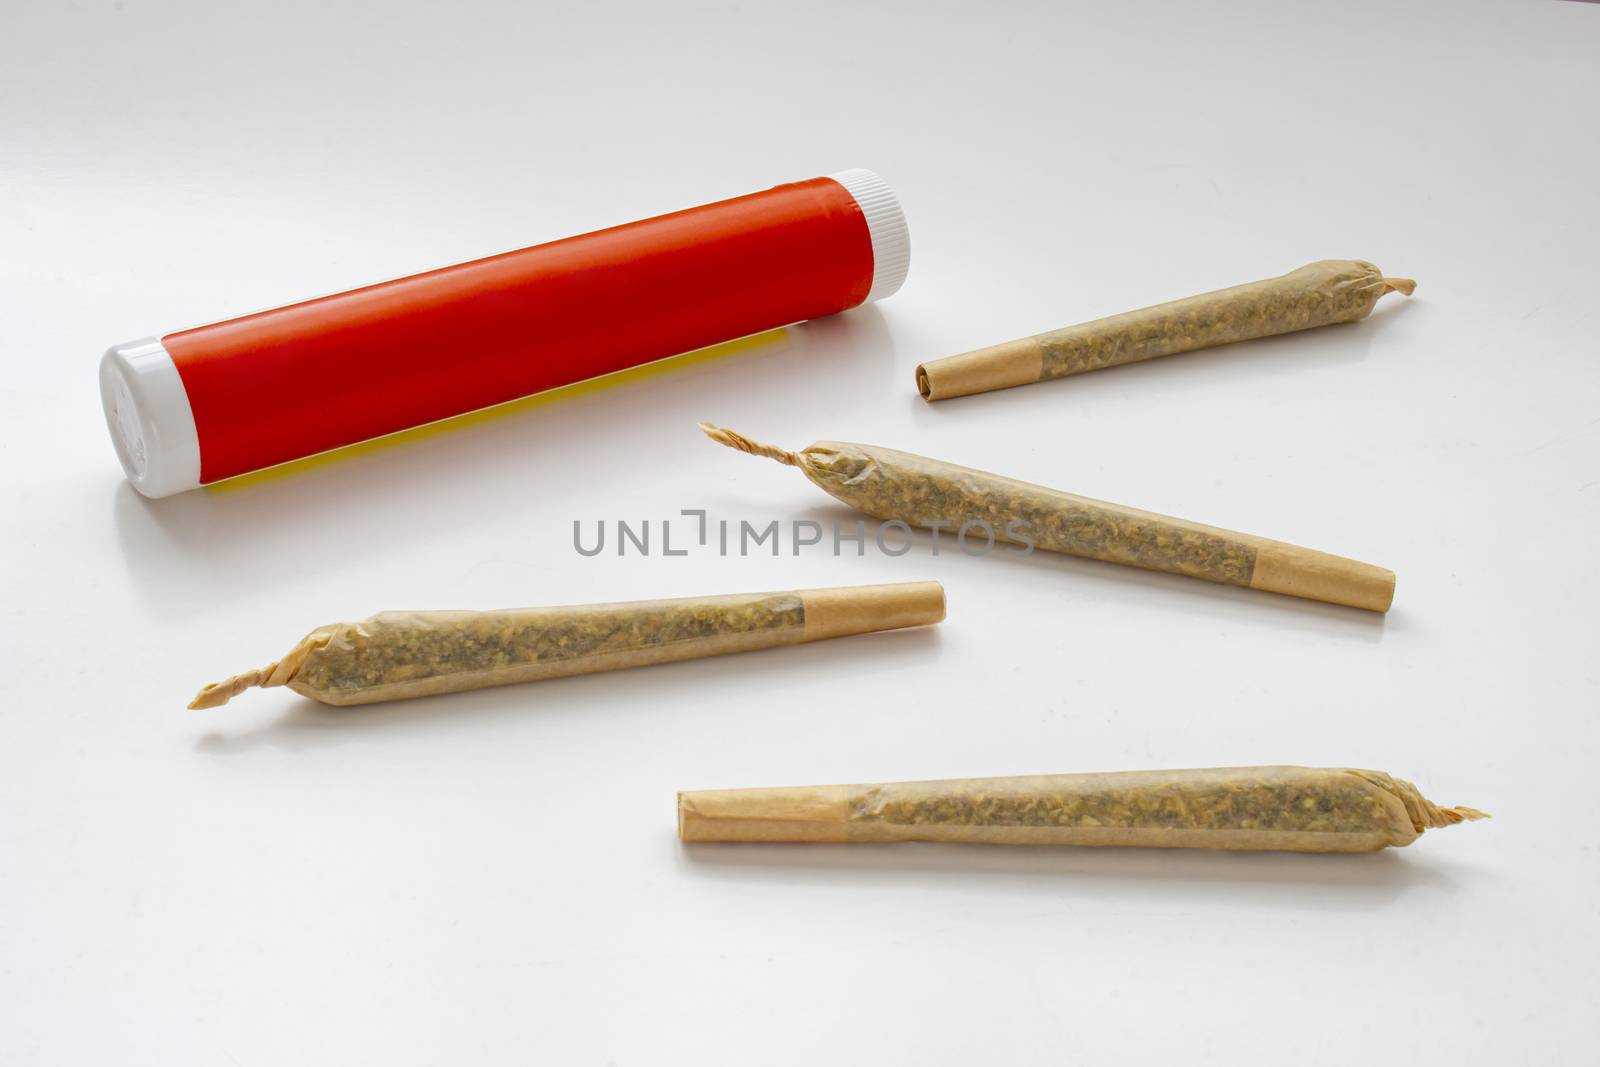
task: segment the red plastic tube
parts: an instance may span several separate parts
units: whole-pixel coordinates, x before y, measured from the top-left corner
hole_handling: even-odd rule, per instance
[[[112,348],[101,362],[101,389],[108,425],[129,480],[147,496],[160,496],[739,337],[844,310],[898,290],[908,267],[909,243],[904,217],[888,187],[871,172],[856,170],[770,190]]]

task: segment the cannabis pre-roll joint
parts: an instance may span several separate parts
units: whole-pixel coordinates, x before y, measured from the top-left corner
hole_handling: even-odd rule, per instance
[[[796,467],[812,482],[837,499],[876,518],[920,527],[957,531],[971,523],[988,529],[997,541],[1010,541],[1023,534],[1039,549],[1382,612],[1392,605],[1395,575],[1385,568],[1294,545],[1105,502],[875,445],[821,440],[797,452],[753,441],[733,431],[702,422],[699,428],[714,440],[729,447]]]
[[[932,624],[944,619],[944,591],[936,581],[602,604],[489,611],[386,612],[365,620],[321,627],[305,637],[282,660],[201,689],[190,708],[218,707],[250,687],[285,686],[306,697],[332,705],[356,705],[748,651],[876,631]]]
[[[917,389],[926,400],[935,401],[1059,378],[1118,365],[1236,342],[1360,320],[1369,314],[1381,296],[1394,291],[1410,296],[1416,285],[1411,279],[1385,277],[1375,265],[1361,260],[1322,260],[1277,277],[1116,315],[925,363],[916,368]]]
[[[1365,852],[1410,844],[1426,830],[1486,817],[1474,808],[1436,806],[1408,782],[1374,770],[1265,767],[1074,774],[875,784],[695,791],[678,794],[678,832],[683,841],[857,843],[920,842],[1194,848],[1312,852]]]

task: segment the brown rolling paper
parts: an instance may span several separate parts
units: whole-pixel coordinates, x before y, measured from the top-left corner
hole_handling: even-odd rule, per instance
[[[1391,607],[1395,581],[1393,571],[1316,550],[1112,504],[878,446],[822,440],[797,453],[752,441],[730,430],[701,423],[706,435],[729,447],[797,467],[816,485],[845,503],[879,519],[943,531],[953,536],[963,529],[977,529],[999,541],[1250,588],[1381,612]]]
[[[1442,808],[1425,799],[1411,783],[1377,771],[1284,766],[1241,768],[1076,774],[878,784],[695,791],[678,793],[678,831],[681,841],[744,842],[884,843],[909,841],[1005,844],[1196,848],[1314,852],[1364,852],[1411,844],[1424,830],[1486,817],[1470,807]]]
[[[331,705],[355,705],[705,657],[877,631],[934,624],[945,618],[944,591],[936,581],[603,604],[491,611],[388,612],[359,622],[334,624],[314,630],[277,663],[202,688],[190,708],[220,706],[249,687],[285,685],[304,696]]]
[[[1198,349],[1362,319],[1369,314],[1380,297],[1391,291],[1411,295],[1416,285],[1411,279],[1387,278],[1371,262],[1326,259],[1281,276],[1121,314],[922,364],[916,370],[917,389],[925,399],[933,401],[1007,388]]]

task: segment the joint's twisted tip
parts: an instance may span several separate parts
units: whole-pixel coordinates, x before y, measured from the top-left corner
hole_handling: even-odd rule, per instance
[[[1411,296],[1414,292],[1417,284],[1414,279],[1404,278],[1393,278],[1385,277],[1383,280],[1385,284],[1385,292],[1398,292],[1405,296]]]
[[[699,429],[713,440],[725,446],[750,454],[772,459],[790,466],[799,466],[799,460],[796,453],[775,446],[753,441],[734,431],[706,422],[699,422]]]
[[[279,664],[275,663],[263,669],[250,671],[230,678],[222,682],[206,685],[186,707],[194,710],[215,708],[226,704],[233,698],[249,688],[269,684],[271,675]]]
[[[1413,783],[1387,775],[1359,771],[1355,773],[1398,798],[1404,805],[1408,816],[1416,832],[1458,824],[1467,821],[1473,821],[1490,817],[1486,813],[1467,806],[1445,807],[1436,804],[1426,798]]]
[[[1431,829],[1455,825],[1465,822],[1489,818],[1488,814],[1477,809],[1465,806],[1456,806],[1448,807],[1437,805],[1423,797],[1418,793],[1415,798],[1419,801],[1419,809],[1421,828]]]

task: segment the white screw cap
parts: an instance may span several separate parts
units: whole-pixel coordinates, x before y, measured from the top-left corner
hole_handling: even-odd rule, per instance
[[[899,201],[886,182],[873,171],[857,168],[826,176],[844,186],[860,206],[868,224],[874,260],[874,279],[867,301],[875,301],[892,295],[903,286],[909,268],[910,242],[908,225]]]

